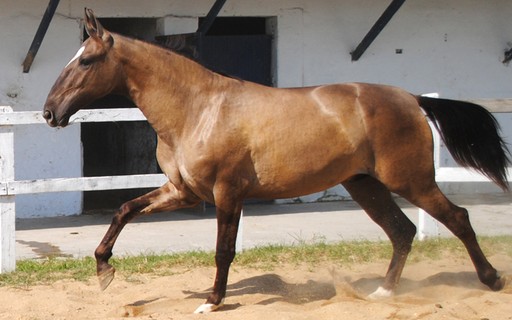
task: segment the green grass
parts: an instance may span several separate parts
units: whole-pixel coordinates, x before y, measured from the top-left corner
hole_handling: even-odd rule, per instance
[[[327,262],[339,265],[351,266],[363,263],[382,261],[385,265],[391,256],[392,248],[388,241],[375,242],[363,241],[342,242],[335,244],[328,244],[321,241],[313,243],[300,242],[295,246],[273,245],[247,250],[237,256],[234,262],[234,266],[271,270],[284,264],[313,266]],[[48,284],[61,279],[72,279],[80,281],[87,281],[95,276],[95,262],[93,258],[88,257],[82,259],[60,258],[51,258],[44,260],[26,260],[18,261],[16,272],[0,274],[0,286],[12,286],[25,287],[40,284]],[[134,274],[147,274],[156,276],[169,275],[189,269],[201,267],[214,267],[214,252],[187,252],[183,253],[158,255],[145,255],[111,259],[111,263],[116,267],[118,273],[127,277]],[[409,262],[427,259],[436,259],[446,255],[457,257],[468,256],[460,240],[451,238],[447,239],[443,238],[418,242],[414,242],[412,251],[409,257]],[[498,237],[483,237],[479,239],[483,250],[488,256],[499,253],[512,257],[512,236],[502,236]]]

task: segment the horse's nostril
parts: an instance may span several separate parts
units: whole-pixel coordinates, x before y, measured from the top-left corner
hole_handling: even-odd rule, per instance
[[[53,115],[51,111],[47,110],[46,109],[43,113],[43,118],[47,120],[51,120],[53,117]]]

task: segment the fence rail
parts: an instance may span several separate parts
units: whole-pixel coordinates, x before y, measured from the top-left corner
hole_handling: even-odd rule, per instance
[[[56,192],[79,191],[87,191],[117,189],[146,188],[158,187],[164,184],[167,179],[164,174],[142,174],[138,175],[130,175],[108,176],[93,177],[65,178],[46,179],[0,182],[0,196]]]
[[[13,112],[12,107],[0,107],[0,273],[15,270],[15,195],[53,192],[125,189],[158,187],[165,183],[166,179],[165,174],[127,175],[94,177],[62,178],[27,180],[15,181],[14,162],[14,126],[25,125],[47,124],[40,112],[33,111]],[[79,110],[70,120],[70,124],[85,122],[145,121],[146,119],[138,108],[127,108],[125,109],[111,109]]]
[[[158,187],[167,180],[163,174],[133,175],[71,178],[42,179],[15,181],[14,162],[14,126],[22,125],[45,124],[46,122],[42,117],[41,112],[31,111],[13,112],[12,108],[0,106],[0,273],[13,271],[15,267],[15,196],[22,194],[71,191],[84,191]],[[129,108],[127,109],[107,109],[79,110],[70,120],[70,124],[85,122],[143,121],[147,120],[138,108]],[[475,172],[460,168],[439,168],[439,136],[434,136],[437,140],[435,153],[437,161],[437,169],[436,180],[441,181],[489,181]],[[482,104],[493,112],[512,112],[512,99],[501,99],[499,100],[478,100],[477,103]],[[420,209],[419,230],[420,238],[436,234],[436,226]]]

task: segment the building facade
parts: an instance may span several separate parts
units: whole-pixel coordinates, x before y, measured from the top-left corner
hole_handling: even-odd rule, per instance
[[[390,0],[228,0],[219,13],[220,18],[236,17],[240,19],[219,33],[234,34],[237,28],[245,28],[250,33],[257,29],[272,39],[267,53],[270,58],[269,81],[276,87],[291,87],[355,81],[396,85],[414,93],[438,92],[441,97],[459,99],[493,99],[510,98],[512,94],[512,67],[503,62],[505,51],[512,49],[512,8],[507,0],[406,1],[358,61],[352,61],[350,54],[389,5]],[[48,3],[40,0],[0,0],[0,105],[10,106],[16,111],[41,110],[47,94],[59,73],[80,46],[84,36],[82,20],[84,7],[89,7],[110,26],[151,41],[158,37],[195,32],[213,4],[214,0],[153,0],[144,2],[127,0],[89,1],[61,0],[42,44],[28,73],[23,72],[22,64]],[[63,130],[54,129],[41,125],[16,127],[15,136],[16,180],[82,176],[84,168],[83,129],[80,125],[73,125]],[[17,218],[79,214],[83,207],[83,197],[81,192],[16,196]],[[512,115],[501,112],[498,116],[506,140],[512,141]],[[303,200],[346,196],[341,187]],[[453,165],[451,158],[444,152],[441,157],[441,165]],[[243,19],[254,18],[254,26],[243,27]]]

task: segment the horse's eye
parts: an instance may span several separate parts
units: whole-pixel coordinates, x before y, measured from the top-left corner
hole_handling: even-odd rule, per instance
[[[82,66],[86,67],[91,65],[93,61],[92,59],[82,58],[80,58],[79,62],[81,66]]]

